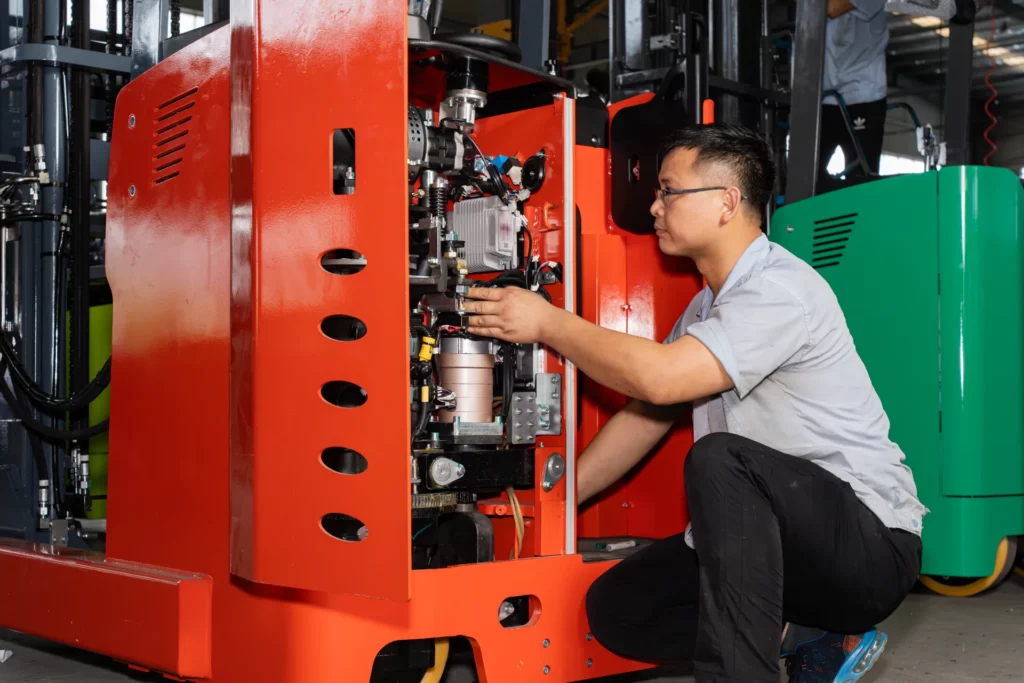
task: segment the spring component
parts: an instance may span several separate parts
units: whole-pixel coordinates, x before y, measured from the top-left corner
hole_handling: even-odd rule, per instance
[[[440,222],[446,218],[447,210],[447,187],[443,186],[439,187],[434,186],[429,188],[429,205],[432,213]]]

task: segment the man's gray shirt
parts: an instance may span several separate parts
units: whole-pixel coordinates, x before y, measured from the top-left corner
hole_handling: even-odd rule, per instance
[[[747,248],[732,270],[716,298],[708,287],[696,296],[675,325],[665,344],[688,334],[703,343],[719,361],[734,384],[734,389],[693,403],[694,439],[719,431],[741,435],[792,456],[809,459],[848,483],[858,497],[886,526],[920,534],[926,509],[917,499],[916,486],[901,449],[889,439],[889,421],[860,358],[835,295],[817,271],[762,235]],[[688,527],[687,542],[692,544]]]
[[[847,105],[859,104],[884,99],[887,93],[886,52],[889,34],[884,0],[852,0],[855,9],[828,20],[826,30],[826,44],[823,79],[823,91],[835,90],[839,92]],[[823,100],[828,104],[838,104],[833,96]]]

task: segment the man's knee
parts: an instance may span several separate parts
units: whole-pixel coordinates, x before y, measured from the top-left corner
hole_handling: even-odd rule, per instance
[[[726,433],[713,433],[705,436],[694,443],[687,456],[684,466],[684,480],[687,487],[719,477],[734,469],[736,462],[733,446],[736,436]]]
[[[614,568],[596,579],[587,591],[585,603],[590,632],[605,649],[614,652],[621,652],[623,648],[621,643],[622,623],[621,605],[618,596],[622,593],[616,587]]]

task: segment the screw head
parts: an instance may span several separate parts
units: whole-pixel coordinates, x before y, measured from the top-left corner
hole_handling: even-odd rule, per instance
[[[543,646],[544,648],[548,648],[550,644],[550,643],[549,639],[544,639],[543,644]]]
[[[627,508],[629,507],[629,503],[627,502],[623,502],[622,505],[623,508]]]
[[[136,187],[132,184],[129,188],[129,195],[133,198],[136,194]]]
[[[550,666],[545,665],[543,671],[544,674],[547,675],[550,673]]]
[[[587,662],[587,666],[588,668],[592,667],[593,661],[592,659],[588,659]]]
[[[586,637],[587,641],[591,641],[593,640],[593,636],[592,633],[587,633]]]
[[[136,118],[134,114],[130,114],[128,122],[130,130],[131,129],[135,128],[136,122]]]

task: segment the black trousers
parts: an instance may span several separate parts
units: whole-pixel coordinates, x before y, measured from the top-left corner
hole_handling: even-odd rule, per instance
[[[852,181],[834,178],[827,173],[827,166],[837,146],[842,148],[848,167],[857,160],[856,150],[839,106],[825,104],[822,108],[822,117],[819,156],[819,191],[824,192],[844,186]],[[884,126],[887,113],[887,99],[847,106],[853,125],[855,134],[872,172],[878,173],[884,138]],[[851,172],[852,176],[862,175],[862,170],[858,167]]]
[[[682,534],[655,542],[614,566],[594,583],[587,596],[586,607],[592,633],[608,650],[627,658],[661,664],[692,661],[698,682],[778,683],[782,628],[786,622],[847,634],[863,633],[892,614],[915,584],[920,571],[921,543],[917,535],[886,528],[856,496],[849,485],[814,463],[775,451],[751,440],[728,434],[712,434],[695,443],[685,463],[685,482],[696,552],[687,546]]]

